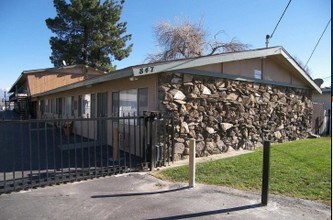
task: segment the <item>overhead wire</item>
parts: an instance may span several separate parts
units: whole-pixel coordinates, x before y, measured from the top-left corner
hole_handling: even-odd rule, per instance
[[[273,36],[286,12],[292,0],[289,0],[289,1],[282,14],[273,31],[271,35],[266,35],[266,47],[268,47],[269,40],[272,39]],[[308,64],[318,45],[320,41],[327,29],[331,21],[331,18],[330,18],[324,30],[316,44],[311,54],[304,67],[304,68],[307,67]],[[329,76],[322,79],[327,79],[331,77],[332,76]]]
[[[292,0],[289,0],[289,1],[281,16],[280,17],[280,18],[275,27],[271,35],[267,34],[266,37],[266,48],[268,48],[269,42],[269,41],[273,36],[275,32],[283,17],[290,4]]]
[[[271,39],[273,36],[276,30],[284,15],[292,0],[289,0],[289,1],[280,18],[273,31],[269,38]]]
[[[327,79],[332,77],[330,76],[328,76],[321,79]]]
[[[312,57],[312,56],[314,53],[319,43],[327,29],[331,21],[331,18],[330,18],[325,28],[317,42],[310,56],[305,65],[305,67],[307,66],[309,62]]]

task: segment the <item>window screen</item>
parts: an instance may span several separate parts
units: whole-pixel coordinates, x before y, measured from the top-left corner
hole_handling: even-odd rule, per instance
[[[148,88],[141,88],[139,89],[138,90],[138,115],[143,115],[143,112],[148,110]]]
[[[138,90],[136,89],[133,89],[129,90],[119,91],[119,115],[122,116],[126,116],[131,115],[129,116],[137,115],[138,102],[137,98],[137,94]]]

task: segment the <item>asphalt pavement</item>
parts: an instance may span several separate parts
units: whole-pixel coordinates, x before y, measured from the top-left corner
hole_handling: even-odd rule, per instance
[[[0,219],[8,220],[13,219],[58,219],[165,219],[264,219],[275,219],[279,220],[286,219],[331,219],[331,208],[323,204],[299,199],[270,195],[268,206],[261,206],[260,201],[261,197],[260,193],[246,192],[223,187],[203,185],[198,185],[194,188],[188,188],[185,183],[173,183],[159,180],[146,173],[133,173],[108,177],[54,186],[0,195]]]

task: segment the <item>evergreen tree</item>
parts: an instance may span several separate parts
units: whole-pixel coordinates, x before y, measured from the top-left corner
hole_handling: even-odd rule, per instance
[[[106,71],[110,71],[115,70],[111,62],[114,60],[121,60],[129,55],[132,48],[132,44],[127,47],[126,42],[131,39],[131,34],[125,34],[127,22],[119,22],[124,0],[119,1],[110,0],[106,0],[101,3],[100,0],[70,0],[70,4],[63,0],[54,0],[54,5],[58,15],[54,18],[47,18],[46,23],[47,27],[57,35],[50,38],[50,43],[52,51],[50,58],[55,67],[63,66],[63,60],[69,65],[80,64],[84,64]]]

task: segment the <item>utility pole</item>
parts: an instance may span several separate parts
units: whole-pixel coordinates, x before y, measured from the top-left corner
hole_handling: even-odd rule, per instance
[[[6,97],[6,91],[4,91],[4,98],[5,110],[7,110]]]

